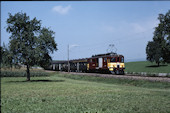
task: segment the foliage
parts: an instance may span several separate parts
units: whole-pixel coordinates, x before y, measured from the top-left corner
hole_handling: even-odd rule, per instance
[[[1,59],[3,59],[1,61],[2,67],[7,68],[11,67],[12,69],[12,55],[8,47],[4,45],[6,44],[3,43],[3,46],[1,48],[1,57],[2,55]]]
[[[38,43],[40,45],[38,45],[40,52],[43,56],[39,57],[41,58],[39,61],[39,65],[44,68],[48,67],[52,60],[49,54],[51,52],[53,52],[53,50],[57,50],[56,48],[56,44],[54,40],[54,36],[53,38],[54,33],[53,31],[46,28],[42,28],[42,30],[40,32]]]
[[[153,37],[153,41],[148,42],[146,49],[147,59],[148,60],[152,62],[155,61],[158,65],[159,67],[160,62],[166,63],[170,63],[170,9],[165,15],[161,14],[160,13],[158,19],[160,22],[157,27],[155,27],[154,35]]]
[[[154,62],[155,61],[158,65],[159,67],[159,63],[160,65],[162,55],[161,50],[161,45],[160,44],[156,42],[151,41],[149,42],[148,43],[148,44],[146,48],[147,60],[152,61],[150,62]]]
[[[48,64],[51,60],[51,58],[49,54],[53,52],[55,50],[57,50],[57,44],[55,43],[54,36],[54,32],[48,28],[41,27],[41,21],[34,18],[31,20],[30,21],[30,17],[26,15],[26,13],[19,12],[14,15],[13,15],[9,13],[9,17],[7,20],[7,24],[8,26],[6,30],[7,30],[7,32],[11,33],[10,40],[10,45],[9,47],[11,52],[13,56],[13,59],[15,63],[19,63],[18,62],[27,66],[27,78],[28,82],[30,79],[30,75],[29,68],[34,65],[41,65],[42,67],[46,64]]]
[[[128,81],[124,80],[116,82],[116,79],[112,79],[108,78],[104,79],[99,77],[81,76],[67,75],[58,74],[48,77],[33,77],[31,82],[25,83],[23,77],[14,78],[14,77],[7,78],[5,77],[1,79],[1,112],[23,113],[21,112],[52,113],[56,112],[65,113],[81,113],[85,112],[92,113],[134,113],[138,112],[143,113],[165,113],[170,111],[169,104],[170,92],[169,83],[152,82],[140,81]],[[71,78],[74,77],[74,79]]]

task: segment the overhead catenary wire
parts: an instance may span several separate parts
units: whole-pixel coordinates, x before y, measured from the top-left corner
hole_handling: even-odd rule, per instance
[[[110,40],[107,40],[100,43],[98,42],[96,42],[89,44],[90,43],[86,44],[80,45],[81,48],[92,47],[99,46],[97,45],[101,46],[105,44],[107,45],[111,43],[110,42],[114,43],[115,42],[127,41],[134,40],[134,41],[138,39],[139,40],[141,40],[149,37],[144,36],[144,33],[147,32],[146,30],[145,32],[141,32],[133,34],[126,35],[126,38],[118,38]],[[132,37],[130,36],[138,35],[138,34],[142,34],[143,35],[141,36],[141,35],[136,37]],[[140,38],[142,37],[143,37],[144,38]]]
[[[141,32],[133,34],[126,35],[126,38],[122,38],[122,35],[121,38],[111,39],[113,40],[108,40],[101,42],[97,42],[85,44],[79,44],[81,45],[77,48],[79,49],[70,50],[71,57],[74,53],[74,56],[78,53],[85,51],[89,51],[89,53],[95,54],[106,52],[107,51],[103,51],[107,49],[108,47],[108,46],[110,43],[115,44],[118,42],[120,43],[124,41],[132,43],[131,42],[137,41],[148,38],[147,36],[144,36],[144,33],[148,32],[150,30],[143,32]],[[139,35],[137,36],[135,38],[135,35]],[[106,49],[100,49],[103,48],[104,48]],[[96,53],[97,50],[98,53]],[[140,35],[141,34],[143,35]],[[134,41],[131,41],[132,40]],[[94,52],[95,50],[95,53]]]
[[[129,36],[138,35],[136,34],[141,34],[142,33],[143,34],[145,32],[139,32],[141,33],[137,33],[132,35],[127,35],[128,38],[119,39],[121,38],[117,39],[113,39],[112,41],[108,40],[110,41],[106,41],[99,43],[94,43],[90,44],[80,45],[79,49],[80,47],[81,49],[82,50],[77,50],[73,52],[85,50],[89,50],[89,49],[90,48],[91,48],[90,50],[93,50],[91,49],[93,48],[98,47],[103,47],[104,44],[106,48],[107,47],[109,47],[107,46],[111,43],[110,42],[112,43],[124,41],[128,41],[126,42],[133,40],[133,41],[137,40],[135,41],[140,40],[147,38],[146,36],[142,36],[134,37],[133,38]],[[144,38],[141,38],[142,37]]]

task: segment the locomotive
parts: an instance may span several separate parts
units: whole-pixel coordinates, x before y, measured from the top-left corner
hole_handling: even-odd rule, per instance
[[[125,67],[124,60],[124,56],[116,53],[108,53],[104,54],[100,54],[91,56],[93,57],[88,58],[78,59],[70,60],[69,62],[67,61],[53,61],[49,67],[48,69],[50,69],[58,71],[63,71],[80,72],[94,72],[105,73],[120,74],[124,74]]]

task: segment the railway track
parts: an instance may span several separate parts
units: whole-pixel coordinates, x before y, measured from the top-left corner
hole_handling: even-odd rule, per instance
[[[153,81],[166,82],[170,82],[170,78],[166,77],[151,77],[136,75],[129,74],[123,75],[117,75],[107,74],[93,73],[85,73],[73,72],[69,72],[69,74],[76,75],[91,76],[99,77],[110,78],[116,78],[123,79],[138,80],[144,80]],[[68,74],[68,72],[67,72],[61,72],[59,73]]]

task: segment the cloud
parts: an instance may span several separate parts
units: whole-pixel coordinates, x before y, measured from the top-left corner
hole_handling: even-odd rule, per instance
[[[131,23],[130,25],[129,23],[129,28],[131,28],[131,29],[134,33],[138,33],[145,32],[147,28],[141,25],[142,24],[135,23]]]
[[[65,7],[61,6],[54,6],[52,10],[53,11],[60,14],[64,15],[68,13],[72,7],[70,6],[72,5],[69,5]]]
[[[113,26],[109,25],[104,25],[103,28],[105,31],[110,32],[115,32],[115,28]]]
[[[133,22],[123,21],[108,23],[106,23],[102,24],[101,28],[103,32],[108,33],[109,33],[120,36],[135,35],[140,33],[144,33],[149,32],[153,33],[154,29],[154,27],[156,27],[158,23],[158,21],[153,19],[148,19],[144,21]]]

